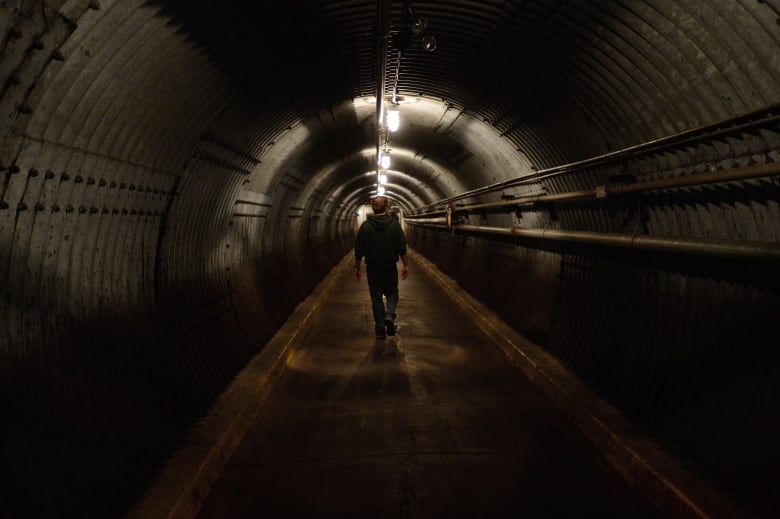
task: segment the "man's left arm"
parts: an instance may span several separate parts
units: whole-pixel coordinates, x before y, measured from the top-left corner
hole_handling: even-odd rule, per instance
[[[362,236],[359,231],[357,236],[356,236],[354,249],[355,263],[355,271],[354,278],[356,282],[360,282],[360,277],[361,261],[365,254],[365,248],[363,243]]]
[[[354,277],[355,281],[359,282],[360,281],[361,273],[361,257],[356,256],[355,259],[355,272]]]
[[[401,260],[403,264],[402,275],[402,279],[407,279],[409,275],[409,268],[407,256],[407,248],[405,236],[403,230],[399,224],[398,228],[399,242],[399,255]]]

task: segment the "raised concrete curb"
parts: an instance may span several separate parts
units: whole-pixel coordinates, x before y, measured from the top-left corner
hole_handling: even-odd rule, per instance
[[[170,519],[193,518],[198,514],[214,483],[252,425],[279,379],[294,356],[299,341],[311,327],[315,313],[336,285],[342,271],[349,268],[355,260],[349,253],[298,307],[260,353],[254,357],[217,401],[209,413],[192,433],[181,450],[168,462],[159,476],[141,499],[127,515],[127,519]]]
[[[468,294],[432,263],[418,254],[410,251],[414,263],[425,270],[440,286],[454,303],[475,319],[476,325],[501,349],[510,363],[520,369],[585,435],[624,479],[667,518],[748,518],[753,516],[740,506],[717,492],[711,484],[685,468],[682,464],[651,439],[638,433],[616,408],[601,399],[575,375],[539,346],[528,340],[500,319],[491,309]]]

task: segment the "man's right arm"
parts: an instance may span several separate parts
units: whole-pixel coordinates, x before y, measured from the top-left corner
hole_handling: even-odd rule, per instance
[[[402,279],[407,279],[409,274],[409,266],[407,256],[407,247],[406,242],[405,235],[402,228],[399,223],[397,230],[397,243],[399,256],[403,264],[402,275]]]

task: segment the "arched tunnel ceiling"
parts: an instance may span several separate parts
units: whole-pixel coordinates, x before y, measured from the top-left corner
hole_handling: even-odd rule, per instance
[[[287,159],[294,160],[293,169],[306,172],[308,186],[297,199],[302,203],[307,203],[312,189],[327,192],[338,190],[337,196],[345,201],[345,211],[351,213],[376,191],[375,97],[365,97],[343,103],[308,118],[299,126],[291,129],[279,138],[257,166],[255,175],[248,180],[249,188],[264,193],[271,178],[263,174],[268,170],[283,170]],[[391,135],[385,148],[391,152],[392,164],[386,172],[390,183],[388,189],[396,194],[399,205],[409,209],[430,203],[468,188],[468,182],[460,177],[450,162],[470,145],[479,144],[478,135],[484,135],[489,142],[492,134],[489,128],[481,123],[474,123],[471,132],[463,136],[464,142],[460,143],[457,135],[453,137],[440,133],[442,119],[450,108],[438,101],[416,98],[413,107],[405,114],[403,129]],[[499,143],[492,147],[504,148],[505,160],[512,151]],[[487,157],[496,154],[494,149]],[[294,159],[288,156],[294,152]]]
[[[390,34],[385,90],[399,93],[406,134],[391,135],[390,146],[416,157],[429,157],[450,172],[423,194],[432,177],[419,181],[412,197],[426,201],[473,187],[659,137],[778,103],[775,47],[778,36],[771,6],[758,2],[718,2],[715,10],[708,2],[507,0],[503,1],[388,2]],[[268,165],[283,165],[279,144],[290,129],[304,124],[310,131],[287,143],[293,150],[320,148],[328,156],[317,160],[334,163],[374,145],[375,119],[369,99],[377,93],[377,17],[382,1],[219,2],[169,0],[95,2],[60,2],[63,15],[72,17],[88,6],[61,52],[67,59],[49,85],[43,80],[24,104],[40,103],[29,119],[12,122],[23,133],[174,172],[189,159],[198,140],[216,130],[268,175]],[[422,34],[413,34],[407,46],[400,43],[399,34],[419,17],[428,23]],[[433,53],[422,49],[423,35],[435,35],[438,45]],[[251,183],[262,193],[279,179]],[[725,45],[721,34],[733,35]]]
[[[429,131],[392,135],[391,145],[415,156],[442,157],[446,168],[456,172],[471,158],[479,167],[466,168],[420,198],[427,200],[494,181],[652,139],[776,103],[778,87],[771,52],[765,51],[778,41],[771,8],[756,2],[718,2],[718,10],[705,2],[533,1],[389,2],[389,47],[385,89],[410,100],[428,99],[441,104],[432,113],[425,103],[402,103],[404,121]],[[377,13],[382,2],[364,1],[322,2],[188,2],[172,0],[147,1],[223,71],[246,98],[262,100],[259,106],[243,104],[254,141],[247,146],[261,151],[293,125],[322,126],[310,146],[331,150],[329,160],[359,152],[371,142],[375,114],[358,103],[377,94]],[[428,22],[424,34],[415,34],[398,61],[398,34],[418,17]],[[420,38],[427,33],[438,38],[435,52],[423,51]],[[346,101],[355,100],[350,123],[342,117]],[[722,43],[719,34],[734,34],[728,46]],[[503,147],[511,151],[494,156],[489,152]],[[330,111],[334,123],[327,123],[323,111]],[[183,69],[180,82],[191,81]],[[255,154],[266,162],[267,151]],[[750,90],[742,87],[749,74]]]

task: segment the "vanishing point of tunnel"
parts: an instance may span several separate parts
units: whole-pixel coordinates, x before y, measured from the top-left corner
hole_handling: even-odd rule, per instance
[[[0,0],[0,518],[217,517],[272,515],[391,517],[550,517],[580,510],[616,517],[779,517],[780,447],[780,1],[768,0]],[[365,313],[368,289],[344,277],[358,229],[376,193],[385,194],[405,231],[411,258],[411,279],[401,282],[398,337],[378,345]],[[234,511],[254,495],[264,496],[266,509]]]

